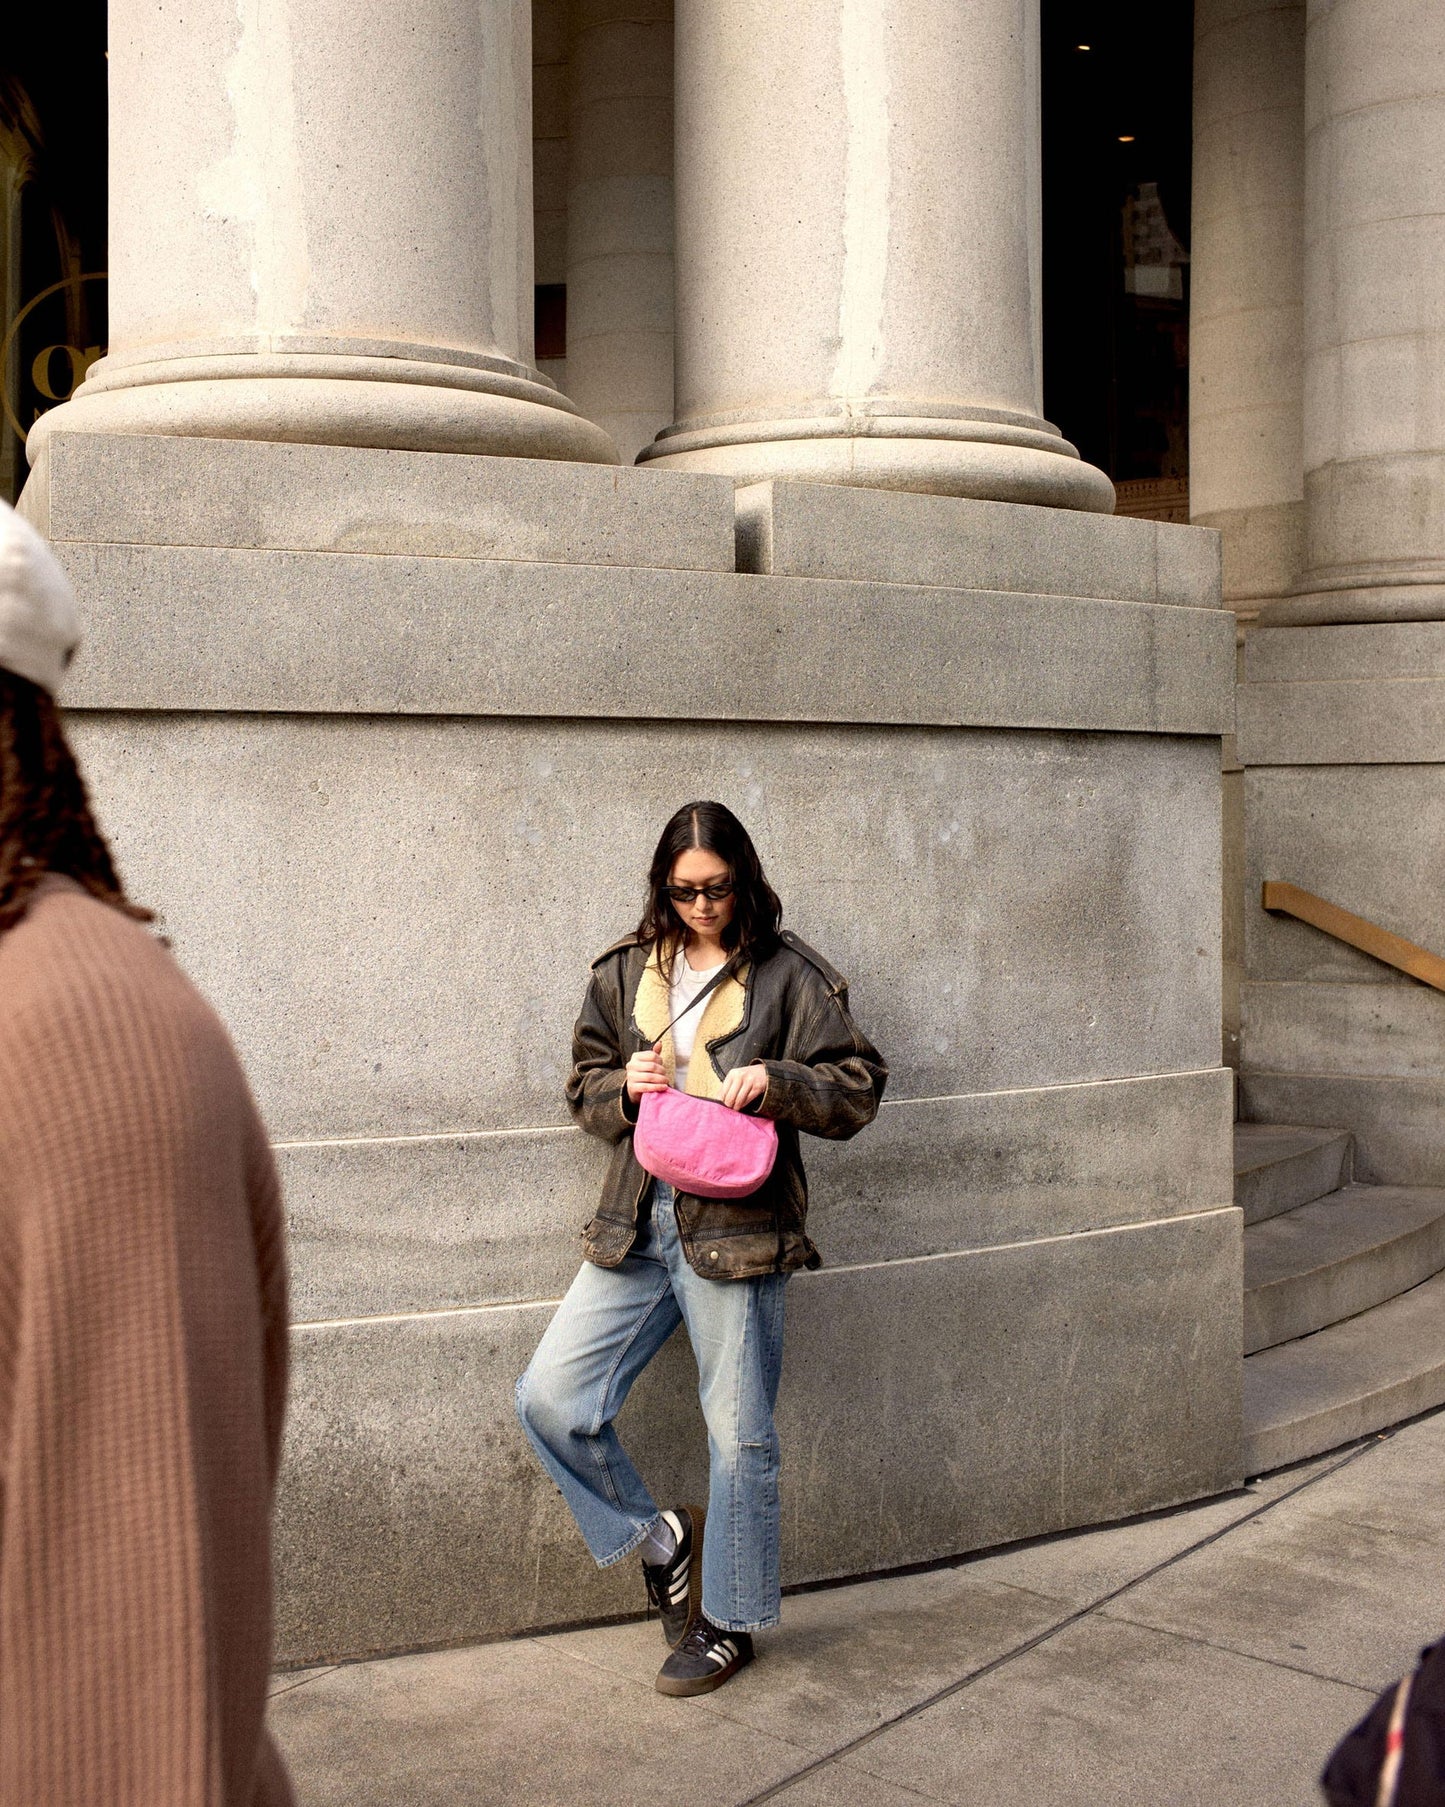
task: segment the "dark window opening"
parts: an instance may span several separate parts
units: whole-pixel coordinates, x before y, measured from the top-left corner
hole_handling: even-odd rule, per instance
[[[1101,467],[1119,486],[1121,511],[1187,520],[1188,434],[1187,408],[1193,9],[1191,0],[1042,0],[1045,412],[1089,461]]]
[[[566,284],[554,283],[537,285],[534,292],[535,356],[538,361],[562,359],[566,357]]]
[[[65,8],[22,8],[0,41],[0,402],[0,496],[13,501],[28,474],[23,439],[39,414],[69,396],[107,344],[105,288],[107,139],[106,16],[105,0],[76,0]]]

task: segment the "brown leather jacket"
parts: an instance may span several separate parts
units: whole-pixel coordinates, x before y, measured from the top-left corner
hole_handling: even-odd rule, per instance
[[[761,1060],[768,1072],[768,1088],[753,1109],[778,1123],[779,1145],[773,1171],[759,1192],[737,1201],[677,1194],[676,1219],[689,1265],[708,1278],[733,1279],[819,1266],[822,1260],[805,1232],[807,1192],[798,1132],[846,1140],[873,1120],[885,1086],[888,1069],[849,1015],[846,981],[822,958],[786,930],[775,950],[717,988],[704,1008],[688,1073],[688,1092],[716,1097],[729,1070]],[[636,1238],[638,1210],[651,1179],[632,1153],[636,1106],[626,1095],[624,1065],[631,1054],[661,1041],[664,1063],[672,1071],[671,1036],[662,1033],[668,1019],[667,990],[656,962],[632,935],[599,956],[573,1036],[574,1065],[566,1090],[569,1107],[582,1129],[614,1145],[598,1211],[582,1231],[586,1259],[609,1269],[622,1263]]]

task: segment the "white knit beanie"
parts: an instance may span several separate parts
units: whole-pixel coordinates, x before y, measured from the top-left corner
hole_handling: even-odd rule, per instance
[[[57,696],[67,668],[80,641],[78,609],[70,583],[44,538],[11,507],[0,501],[0,665]]]

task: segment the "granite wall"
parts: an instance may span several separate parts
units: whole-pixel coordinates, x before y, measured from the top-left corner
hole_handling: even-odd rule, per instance
[[[279,1150],[291,1217],[296,1370],[278,1528],[280,1654],[294,1662],[459,1640],[639,1608],[636,1574],[595,1571],[511,1418],[511,1387],[569,1278],[601,1168],[561,1105],[570,1027],[591,955],[635,920],[645,859],[665,815],[692,795],[719,796],[752,828],[793,927],[850,975],[854,1006],[893,1068],[880,1120],[855,1143],[811,1149],[815,1232],[828,1265],[791,1283],[784,1392],[785,1582],[867,1572],[1199,1497],[1239,1481],[1240,1221],[1232,1203],[1230,1075],[1219,1065],[1220,735],[1229,727],[1234,621],[1218,611],[1218,542],[1205,531],[999,504],[772,484],[747,497],[739,572],[727,479],[421,454],[57,434],[26,496],[80,588],[90,634],[69,698],[76,741],[133,890],[161,908],[178,953],[231,1023]],[[661,1497],[697,1496],[706,1457],[685,1342],[674,1341],[628,1405],[623,1424]]]

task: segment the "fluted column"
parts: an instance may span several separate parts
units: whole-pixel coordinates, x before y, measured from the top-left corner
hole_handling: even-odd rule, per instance
[[[673,417],[673,0],[573,0],[571,13],[567,257],[567,392],[585,414],[608,431],[628,464]]]
[[[780,476],[1110,510],[1113,487],[1041,418],[1038,0],[677,0],[677,419],[643,456],[674,467],[729,473],[739,483]]]
[[[1224,602],[1247,616],[1295,589],[1300,574],[1303,534],[1303,273],[1305,0],[1196,0],[1190,347],[1190,483],[1192,519],[1223,534]]]
[[[69,403],[46,414],[31,436],[31,458],[57,428],[269,439],[614,461],[612,443],[532,367],[530,0],[411,0],[405,7],[355,0],[199,0],[179,11],[157,0],[111,0],[110,349]]]
[[[1445,618],[1445,150],[1445,8],[1436,0],[1309,0],[1307,90],[1305,483],[1306,539],[1301,595],[1270,618],[1328,622]]]

